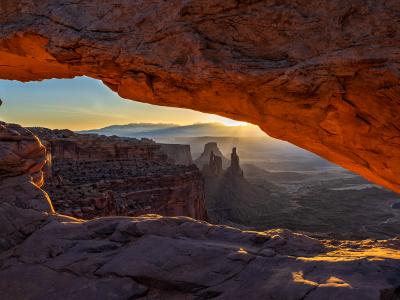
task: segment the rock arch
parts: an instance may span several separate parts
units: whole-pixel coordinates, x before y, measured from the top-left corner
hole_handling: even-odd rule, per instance
[[[24,81],[51,78],[67,78],[84,75],[99,79],[122,97],[155,104],[190,108],[256,124],[273,137],[286,140],[320,155],[395,191],[400,192],[400,34],[398,30],[400,5],[397,1],[352,1],[330,0],[308,1],[303,0],[261,1],[181,1],[124,1],[120,0],[98,1],[70,1],[46,0],[38,2],[30,0],[16,1],[0,0],[0,78]]]

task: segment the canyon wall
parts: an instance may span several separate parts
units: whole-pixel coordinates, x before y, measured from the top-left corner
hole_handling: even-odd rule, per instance
[[[320,0],[246,1],[207,0],[135,1],[110,0],[106,1],[71,1],[45,0],[40,2],[30,0],[16,1],[0,0],[0,78],[24,81],[51,78],[68,78],[84,75],[98,79],[124,98],[161,105],[189,108],[256,124],[271,136],[294,143],[392,190],[400,192],[400,80],[399,61],[400,33],[397,29],[400,21],[400,2],[391,0],[365,1]]]
[[[45,148],[31,132],[19,126],[0,123],[0,298],[18,300],[51,299],[177,299],[261,299],[265,298],[284,299],[397,299],[399,282],[400,239],[353,241],[321,241],[286,230],[271,230],[262,232],[244,231],[230,227],[213,225],[185,217],[164,217],[153,215],[138,217],[109,217],[86,221],[54,213],[49,199],[40,187],[42,183],[41,167],[45,164]]]
[[[110,137],[93,134],[77,134],[72,131],[66,129],[62,130],[55,130],[39,127],[29,127],[29,129],[42,140],[52,157],[59,160],[82,161],[97,161],[120,160],[135,158],[160,162],[165,162],[167,158],[166,154],[160,152],[160,146],[153,141],[148,139],[123,138],[114,136]]]
[[[193,164],[193,162],[191,154],[190,145],[172,144],[166,144],[158,143],[159,146],[160,144],[160,150],[167,155],[168,159],[172,162],[176,164],[185,165],[189,165]]]
[[[129,216],[138,216],[143,214],[154,213],[166,216],[173,216],[182,215],[203,220],[207,218],[204,202],[204,183],[200,171],[193,165],[179,165],[169,162],[168,156],[161,150],[161,146],[148,139],[140,139],[100,136],[92,134],[77,134],[67,130],[51,130],[44,128],[30,128],[39,137],[48,149],[49,163],[45,169],[46,179],[43,189],[47,191],[52,199],[57,212],[86,219],[102,216],[120,215]]]

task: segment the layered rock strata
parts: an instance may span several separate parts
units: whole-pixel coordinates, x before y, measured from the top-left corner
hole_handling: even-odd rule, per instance
[[[400,34],[398,30],[400,3],[396,1],[289,0],[277,1],[231,1],[221,0],[123,1],[119,0],[74,2],[53,0],[37,1],[30,0],[16,1],[0,0],[0,78],[24,81],[51,78],[68,78],[84,75],[99,79],[122,97],[154,104],[189,108],[256,124],[271,136],[294,143],[392,190],[400,192],[400,85],[399,60]]]
[[[0,299],[174,299],[306,299],[395,299],[400,282],[400,239],[380,241],[321,241],[285,230],[273,230],[262,232],[243,231],[225,226],[216,226],[184,217],[164,217],[153,215],[132,218],[128,217],[111,217],[85,221],[54,213],[45,194],[35,182],[36,175],[45,162],[44,148],[30,132],[18,126],[0,123],[0,160],[1,182],[18,178],[13,197],[5,197],[10,190],[0,189],[0,281]]]
[[[67,130],[51,130],[43,128],[32,128],[30,129],[42,139],[48,150],[50,164],[47,168],[46,184],[43,188],[49,193],[58,212],[81,218],[91,218],[114,215],[135,216],[150,213],[155,213],[166,216],[175,216],[180,215],[205,220],[207,215],[204,204],[204,186],[203,179],[198,169],[193,165],[176,165],[168,160],[168,156],[160,150],[160,146],[151,140],[100,136],[96,135],[77,134]]]

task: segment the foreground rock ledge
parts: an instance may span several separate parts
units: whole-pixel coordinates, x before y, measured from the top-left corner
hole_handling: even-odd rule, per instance
[[[175,0],[165,1],[123,1],[119,0],[97,1],[18,1],[0,0],[0,78],[24,81],[51,78],[67,78],[84,75],[99,79],[122,97],[155,104],[189,108],[257,124],[271,136],[288,141],[320,155],[394,191],[400,192],[400,63],[399,1],[286,0],[280,1]]]
[[[285,230],[273,230],[262,232],[245,231],[225,226],[217,226],[185,217],[164,217],[153,215],[132,218],[126,217],[111,217],[85,221],[57,214],[53,211],[50,200],[40,186],[43,182],[42,170],[45,160],[45,150],[40,141],[24,128],[0,122],[0,299],[78,299],[267,299],[395,299],[400,285],[400,239],[376,241],[321,241]]]

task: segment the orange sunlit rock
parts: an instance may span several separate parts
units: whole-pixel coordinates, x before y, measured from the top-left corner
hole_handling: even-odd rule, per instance
[[[99,79],[124,98],[161,105],[184,107],[257,124],[269,135],[294,143],[392,190],[400,192],[400,88],[399,60],[400,33],[397,29],[399,5],[397,1],[344,2],[339,0],[331,1],[281,1],[277,4],[267,4],[262,1],[101,1],[85,1],[62,6],[57,0],[41,1],[1,1],[0,32],[0,78],[26,81],[58,77],[68,78],[78,75],[85,75]]]

